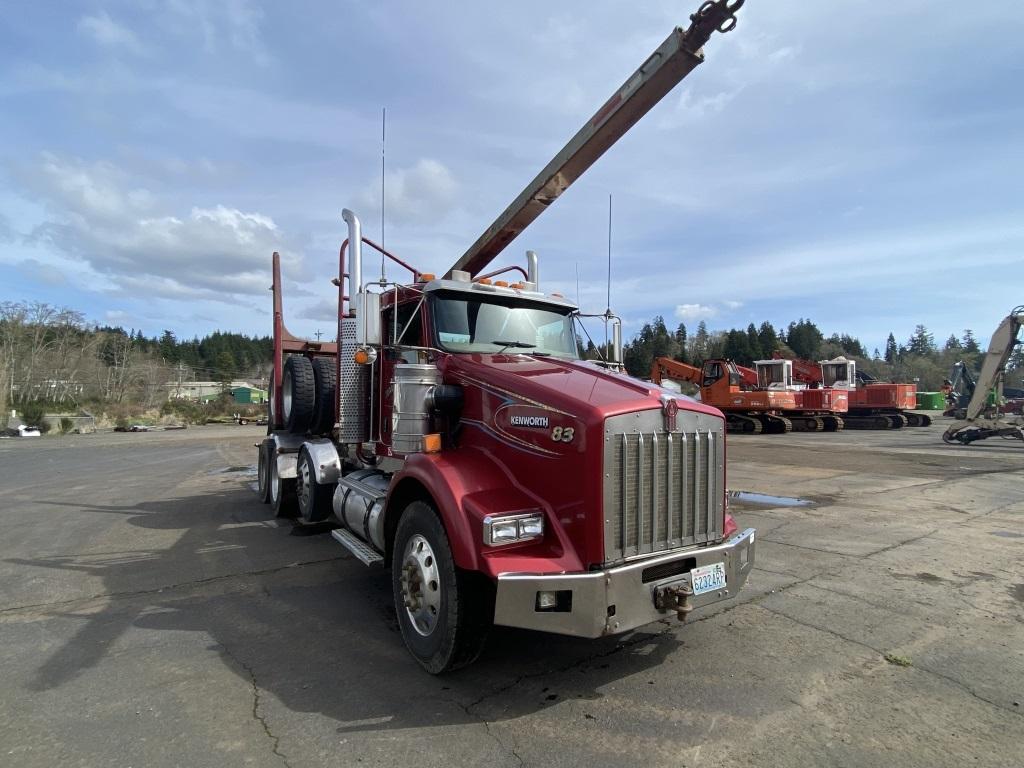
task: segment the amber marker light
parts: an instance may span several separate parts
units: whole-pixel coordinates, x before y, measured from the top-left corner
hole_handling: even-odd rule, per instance
[[[488,278],[480,278],[477,282],[482,285],[490,285],[492,284],[492,280]]]
[[[436,453],[441,451],[441,435],[437,433],[424,435],[423,440],[423,449],[425,453]]]
[[[421,273],[419,278],[419,282],[427,282],[431,281],[435,279],[435,273]]]
[[[508,287],[508,281],[499,280],[494,282],[495,287]]]
[[[368,352],[364,349],[357,349],[353,355],[353,359],[356,364],[361,365],[365,365],[369,363],[369,356]]]

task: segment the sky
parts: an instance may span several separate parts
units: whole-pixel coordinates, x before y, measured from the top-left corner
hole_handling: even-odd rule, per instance
[[[0,28],[0,301],[42,301],[79,310],[92,322],[188,337],[220,329],[260,335],[270,333],[270,253],[282,253],[287,325],[302,336],[332,329],[342,208],[354,208],[372,240],[381,236],[381,108],[387,107],[384,245],[424,271],[444,272],[611,94],[700,3],[690,2],[325,2],[261,3],[254,0],[150,0],[43,3],[11,0]],[[605,310],[608,195],[613,197],[611,296],[629,338],[653,317],[716,329],[811,318],[826,332],[847,332],[882,350],[890,330],[903,343],[921,322],[941,341],[970,327],[983,342],[1024,294],[1024,7],[1020,2],[748,0],[733,32],[710,39],[704,62],[505,250],[494,266],[523,262],[527,248],[540,253],[542,288],[578,298],[585,311]]]

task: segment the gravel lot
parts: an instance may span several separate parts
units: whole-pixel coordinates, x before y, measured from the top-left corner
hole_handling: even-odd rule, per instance
[[[812,499],[812,507],[733,507],[741,524],[759,528],[756,569],[738,600],[693,615],[689,623],[663,622],[619,638],[591,642],[498,628],[478,664],[442,679],[428,676],[406,655],[394,620],[387,574],[366,569],[326,535],[306,535],[275,520],[250,489],[257,427],[206,427],[174,432],[0,440],[0,765],[8,766],[519,766],[1024,766],[1024,445],[998,439],[962,449],[941,443],[941,418],[932,428],[886,432],[730,437],[729,488]]]

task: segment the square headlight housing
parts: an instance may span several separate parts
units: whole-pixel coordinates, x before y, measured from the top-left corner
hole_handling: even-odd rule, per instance
[[[525,542],[542,538],[544,534],[544,513],[539,512],[521,513],[506,515],[489,515],[484,518],[483,525],[483,541],[485,545],[493,547]]]

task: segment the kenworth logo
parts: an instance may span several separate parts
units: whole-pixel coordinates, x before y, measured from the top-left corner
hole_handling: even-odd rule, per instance
[[[549,418],[546,416],[527,416],[511,415],[510,420],[511,426],[538,428],[547,428],[549,425]]]

